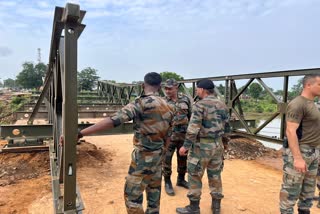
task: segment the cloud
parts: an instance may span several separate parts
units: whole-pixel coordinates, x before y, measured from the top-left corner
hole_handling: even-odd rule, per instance
[[[12,50],[7,47],[3,46],[0,46],[0,57],[4,57],[8,56],[12,54]]]
[[[17,3],[13,1],[2,1],[1,0],[0,5],[1,8],[6,7],[12,7],[16,5]]]
[[[54,9],[45,9],[47,10],[37,8],[29,7],[25,7],[23,8],[21,7],[16,10],[16,13],[24,17],[42,18],[47,18],[52,19],[54,14]]]
[[[49,8],[50,4],[48,2],[44,1],[38,1],[37,4],[40,8]]]

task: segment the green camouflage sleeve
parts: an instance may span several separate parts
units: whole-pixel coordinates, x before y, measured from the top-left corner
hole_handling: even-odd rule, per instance
[[[113,120],[114,127],[118,126],[123,123],[126,122],[133,120],[133,119],[137,114],[137,113],[139,110],[139,103],[135,101],[133,101],[122,108],[122,109],[115,113],[115,115],[111,117],[112,122]]]
[[[186,149],[190,149],[190,148],[194,142],[195,143],[202,124],[203,115],[204,111],[202,107],[202,106],[197,103],[193,106],[192,113],[189,124],[187,130],[186,137],[183,145]]]
[[[192,112],[192,106],[191,101],[189,97],[187,97],[188,101],[188,119],[190,120]]]
[[[230,116],[227,108],[226,107],[222,113],[221,117],[224,124],[224,133],[227,134],[231,133],[230,120]]]

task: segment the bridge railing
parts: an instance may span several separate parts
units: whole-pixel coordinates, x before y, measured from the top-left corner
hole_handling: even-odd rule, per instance
[[[215,82],[219,81],[223,81],[223,85],[225,89],[224,93],[221,93],[215,88],[216,95],[223,100],[228,107],[230,115],[232,115],[232,119],[236,119],[238,123],[230,123],[238,125],[233,126],[233,133],[247,137],[252,137],[258,139],[269,141],[277,143],[282,143],[285,133],[285,121],[286,109],[288,101],[288,93],[289,77],[297,76],[301,76],[309,74],[320,74],[320,68],[314,68],[312,69],[306,69],[282,71],[258,73],[235,75],[211,77],[206,78]],[[270,115],[268,117],[261,125],[253,129],[252,126],[252,120],[247,120],[241,104],[240,98],[248,88],[256,80],[264,89],[277,105],[277,110]],[[135,97],[143,94],[142,84],[119,84],[106,81],[100,81],[98,84],[98,94],[105,97],[109,102],[120,104],[126,104]],[[179,91],[183,92],[191,97],[195,100],[197,99],[195,91],[197,81],[205,78],[197,78],[195,79],[189,79],[178,81],[179,85]],[[262,129],[279,116],[281,120],[279,130],[279,137],[268,136],[260,133]],[[267,78],[283,78],[283,84],[282,89],[283,91],[282,98],[277,97],[264,80]],[[245,85],[241,89],[237,87],[236,80],[246,81]],[[187,87],[188,84],[192,87]]]
[[[67,3],[65,8],[57,7],[55,9],[49,58],[49,63],[44,86],[42,91],[28,122],[32,125],[35,116],[44,100],[46,104],[49,114],[49,122],[53,127],[53,141],[51,141],[49,146],[54,208],[55,213],[78,213],[84,209],[76,183],[76,150],[78,127],[77,90],[77,40],[86,26],[81,23],[86,12],[80,9],[79,5],[71,4]],[[64,139],[64,145],[62,146],[58,143],[61,135]]]
[[[283,139],[285,135],[285,123],[286,109],[288,101],[288,93],[289,77],[300,76],[311,74],[320,74],[320,68],[313,68],[311,69],[306,69],[270,72],[258,73],[235,75],[212,77],[207,78],[213,81],[223,81],[225,90],[224,92],[224,96],[220,95],[228,107],[230,115],[234,115],[241,123],[242,127],[241,129],[233,129],[233,133],[247,137],[250,137],[277,143],[282,143]],[[241,105],[240,98],[248,88],[255,79],[271,97],[277,106],[277,110],[270,115],[263,123],[254,129],[250,128],[248,123],[246,119]],[[279,115],[281,120],[279,129],[279,137],[276,138],[259,133],[264,128]],[[277,97],[264,80],[268,78],[283,78],[283,84],[282,88],[283,92],[281,100]],[[196,82],[205,78],[199,78],[195,79],[187,79],[178,82],[181,84],[191,84],[192,88],[193,96],[195,96]],[[239,91],[236,85],[236,80],[246,81],[246,83]]]

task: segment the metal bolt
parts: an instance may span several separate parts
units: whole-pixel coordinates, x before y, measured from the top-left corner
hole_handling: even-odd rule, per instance
[[[73,28],[69,28],[68,31],[69,34],[74,34],[74,29]]]

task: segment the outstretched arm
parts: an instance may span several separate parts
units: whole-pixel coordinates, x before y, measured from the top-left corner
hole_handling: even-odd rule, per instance
[[[80,134],[83,136],[90,135],[100,131],[107,130],[108,130],[114,127],[114,124],[113,119],[112,121],[110,117],[108,117],[97,123],[80,131]]]

